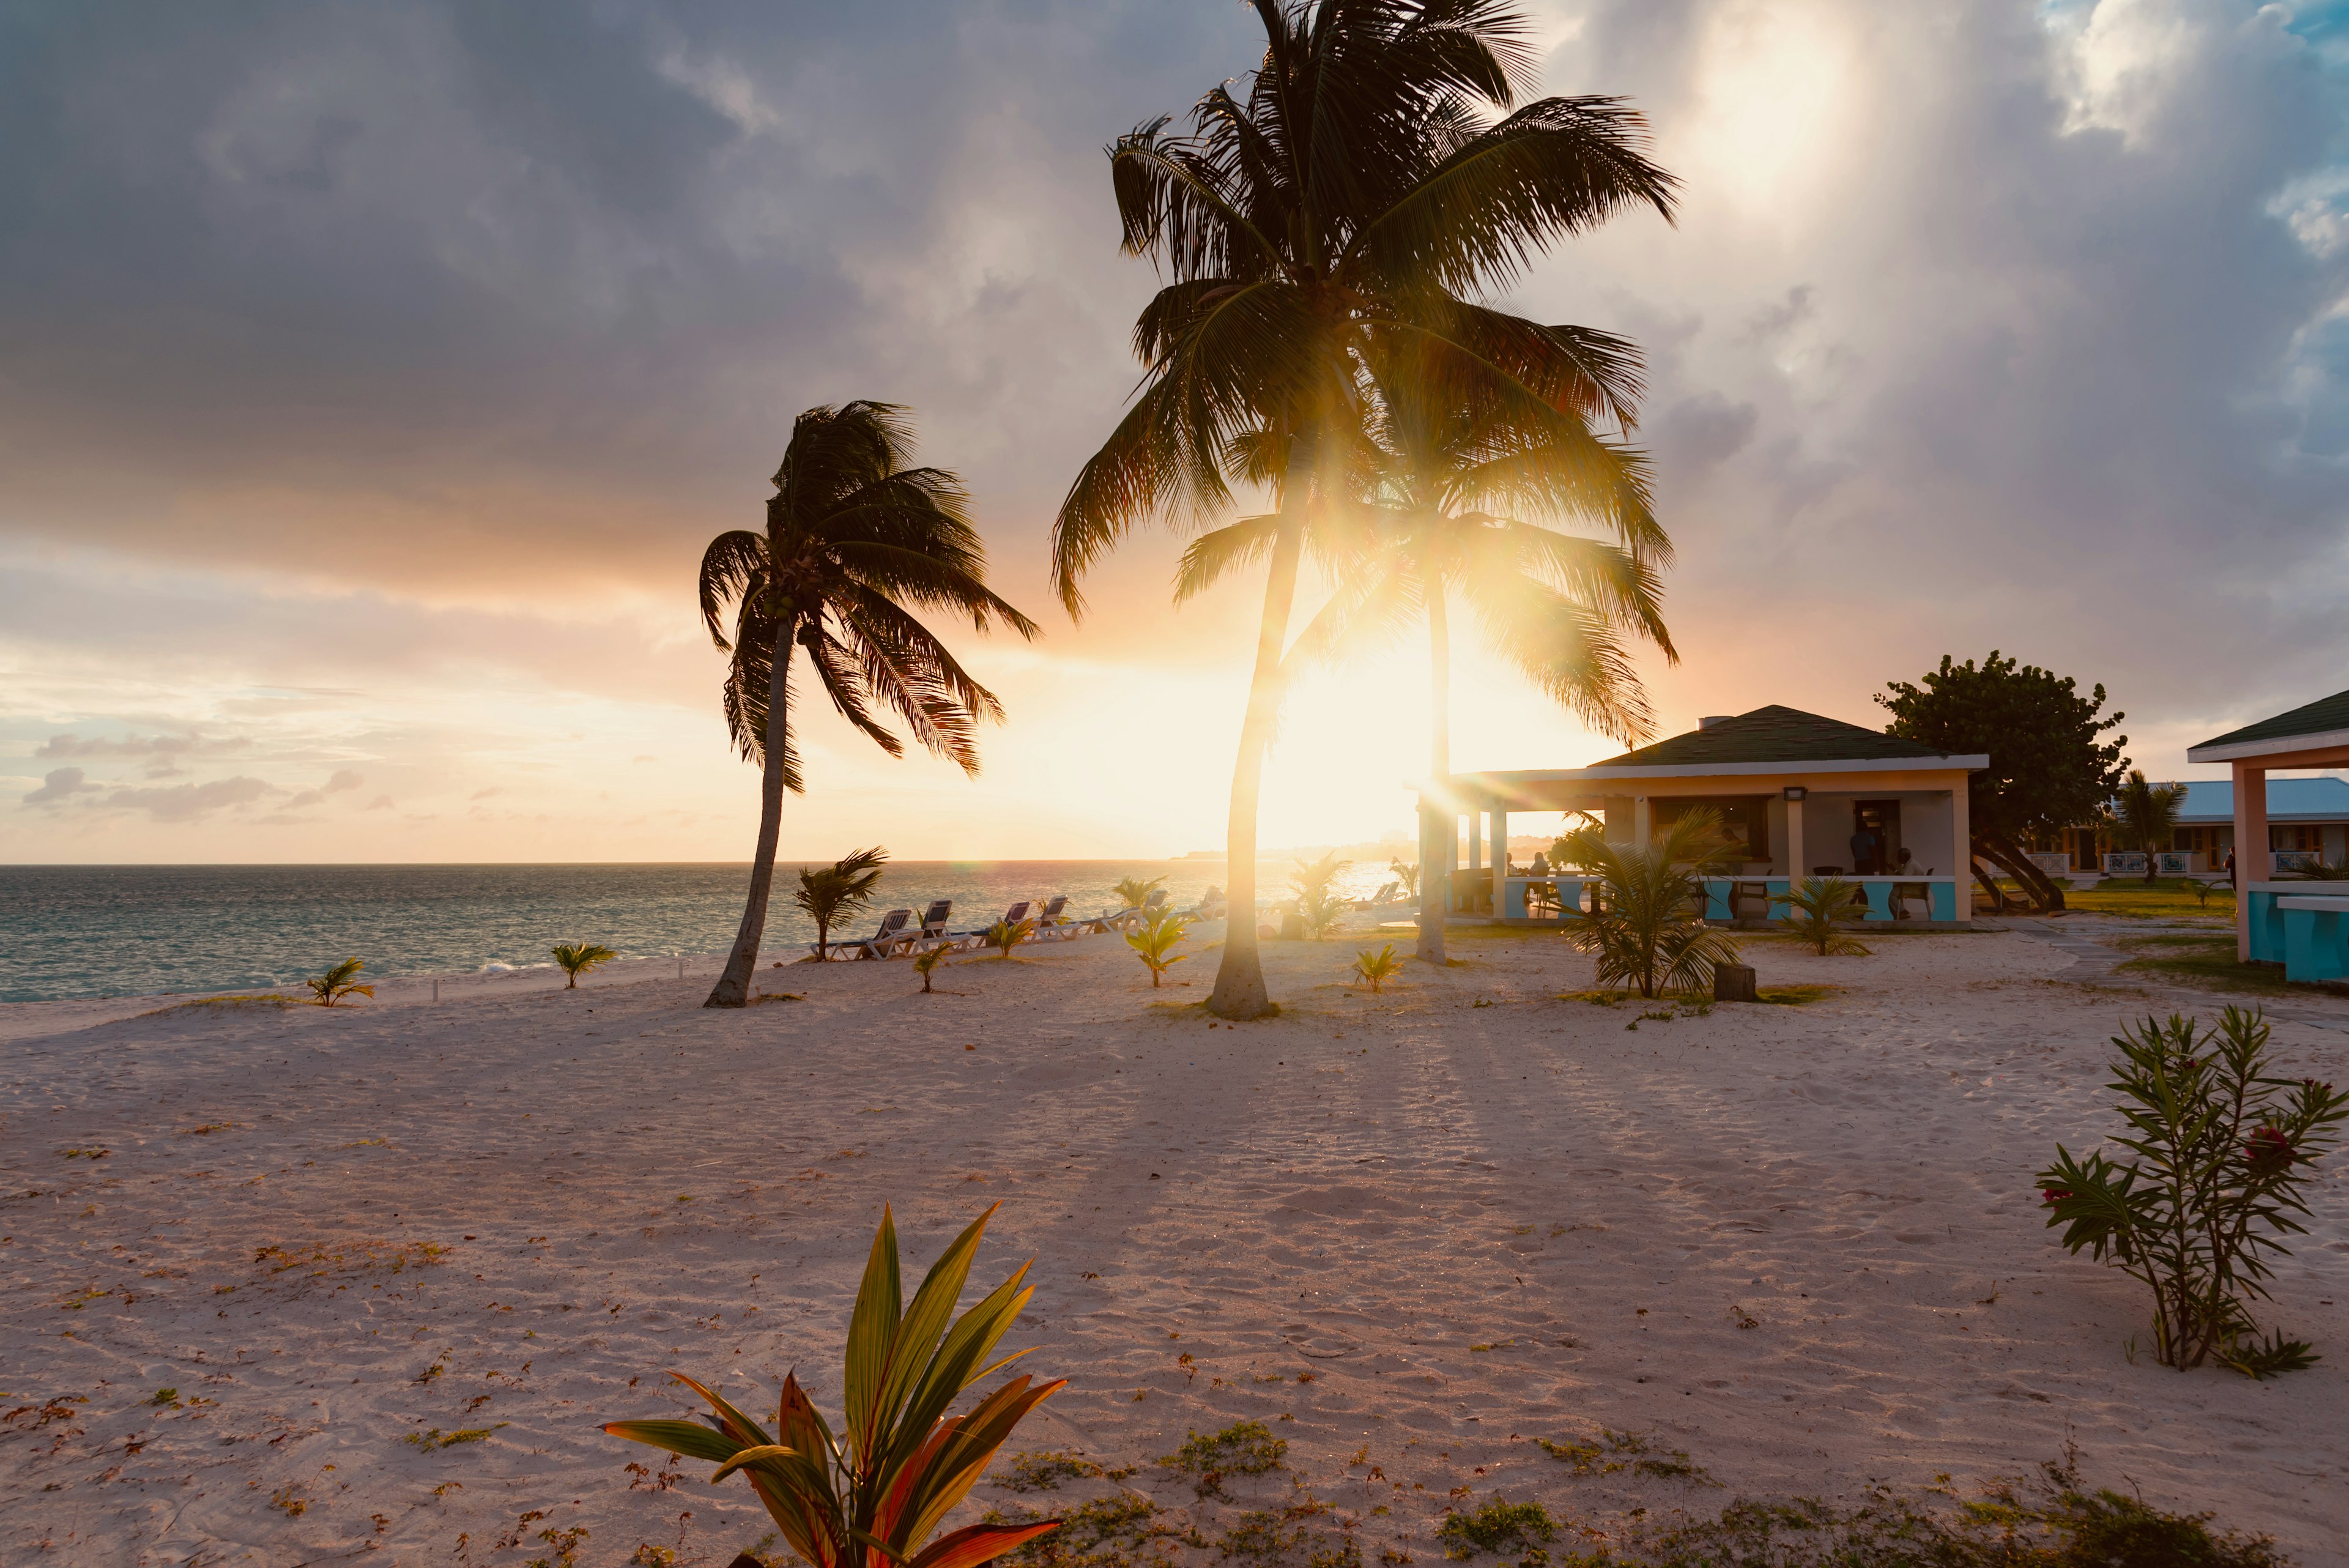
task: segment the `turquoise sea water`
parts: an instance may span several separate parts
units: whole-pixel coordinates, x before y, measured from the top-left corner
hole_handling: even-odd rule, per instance
[[[730,948],[740,917],[749,867],[725,864],[512,866],[0,867],[0,1002],[286,986],[349,955],[364,958],[372,975],[449,975],[547,963],[554,941],[599,940],[627,957],[714,954]],[[868,935],[884,909],[954,898],[954,929],[984,928],[1016,899],[1068,893],[1071,911],[1092,916],[1115,906],[1110,888],[1123,877],[1161,877],[1177,906],[1194,905],[1208,885],[1226,883],[1225,865],[1212,861],[1041,861],[978,863],[904,862],[890,866],[871,911],[854,921],[848,935]],[[781,866],[763,945],[774,958],[813,940],[813,925],[786,901],[797,864]],[[1284,887],[1286,863],[1261,868],[1260,895]],[[1377,882],[1376,867],[1362,866],[1352,879]]]

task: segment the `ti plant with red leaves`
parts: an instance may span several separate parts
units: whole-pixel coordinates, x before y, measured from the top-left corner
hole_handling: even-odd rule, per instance
[[[988,1359],[1033,1293],[1020,1286],[1026,1264],[957,1320],[953,1315],[992,1207],[969,1226],[934,1263],[909,1305],[903,1304],[895,1222],[885,1207],[850,1321],[845,1359],[843,1427],[835,1434],[791,1376],[785,1379],[772,1436],[710,1387],[672,1373],[711,1406],[709,1421],[617,1421],[604,1428],[611,1434],[718,1464],[713,1483],[739,1471],[750,1481],[792,1549],[812,1568],[978,1568],[1058,1525],[1057,1520],[1019,1525],[973,1524],[929,1542],[940,1521],[964,1499],[1018,1423],[1065,1380],[1032,1386],[1028,1376],[1013,1376],[963,1417],[945,1413],[962,1390],[1016,1358]]]
[[[2127,1133],[2113,1140],[2136,1158],[2118,1163],[2098,1151],[2079,1159],[2059,1145],[2057,1160],[2035,1178],[2051,1227],[2064,1227],[2063,1245],[2113,1262],[2147,1284],[2155,1298],[2153,1352],[2159,1362],[2185,1370],[2212,1360],[2254,1377],[2306,1367],[2318,1358],[2309,1345],[2272,1332],[2260,1340],[2248,1309],[2251,1298],[2266,1298],[2270,1257],[2290,1255],[2280,1238],[2305,1231],[2296,1217],[2310,1213],[2301,1189],[2310,1168],[2339,1141],[2339,1124],[2349,1117],[2349,1095],[2315,1080],[2271,1077],[2265,1054],[2271,1030],[2261,1012],[2229,1006],[2216,1030],[2199,1030],[2196,1020],[2174,1014],[2165,1023],[2153,1018],[2113,1039],[2122,1056],[2114,1065]]]

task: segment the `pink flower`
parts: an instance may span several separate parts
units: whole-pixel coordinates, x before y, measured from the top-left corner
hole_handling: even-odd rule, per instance
[[[2054,1187],[2042,1189],[2043,1202],[2046,1206],[2053,1206],[2074,1196],[2071,1189]]]
[[[2293,1146],[2286,1134],[2272,1127],[2262,1127],[2251,1135],[2245,1150],[2247,1161],[2257,1170],[2269,1171],[2289,1166],[2294,1159]]]

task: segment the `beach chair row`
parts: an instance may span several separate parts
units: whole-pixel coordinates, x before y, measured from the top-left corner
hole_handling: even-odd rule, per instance
[[[974,950],[987,944],[987,929],[948,930],[954,902],[948,898],[930,902],[917,924],[910,907],[888,910],[881,919],[878,929],[867,939],[832,943],[824,953],[810,943],[810,954],[835,961],[884,960],[914,955],[942,947],[951,950]],[[1071,940],[1080,936],[1127,930],[1166,905],[1166,890],[1154,889],[1143,904],[1090,918],[1068,916],[1066,894],[1040,901],[1025,899],[1012,903],[1000,918],[1005,925],[1033,922],[1027,941]]]

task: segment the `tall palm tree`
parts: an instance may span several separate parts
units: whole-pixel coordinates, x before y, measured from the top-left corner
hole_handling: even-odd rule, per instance
[[[1457,592],[1477,617],[1487,647],[1596,731],[1630,745],[1652,732],[1651,712],[1625,645],[1626,635],[1651,642],[1671,661],[1678,658],[1661,618],[1658,569],[1670,562],[1670,545],[1659,529],[1629,534],[1619,544],[1558,531],[1533,519],[1591,519],[1606,526],[1645,515],[1638,493],[1642,476],[1633,454],[1618,451],[1613,466],[1583,462],[1493,399],[1458,397],[1402,366],[1381,365],[1371,483],[1352,512],[1368,521],[1345,567],[1350,576],[1299,641],[1299,651],[1323,651],[1361,636],[1395,631],[1423,614],[1429,640],[1431,695],[1428,778],[1439,786],[1450,774],[1450,597]],[[1450,809],[1433,805],[1423,813],[1418,957],[1443,963],[1455,832]]]
[[[799,415],[768,503],[765,531],[729,530],[707,546],[699,576],[700,611],[718,649],[730,655],[722,697],[729,730],[743,757],[761,763],[761,824],[743,919],[726,967],[705,1006],[747,1005],[771,893],[783,792],[804,789],[792,719],[794,662],[801,651],[833,708],[892,756],[902,756],[905,744],[874,714],[894,713],[921,745],[978,774],[977,724],[1001,719],[1001,706],[907,607],[955,610],[983,632],[997,618],[1029,639],[1040,628],[986,587],[984,548],[968,518],[968,495],[955,474],[936,468],[906,466],[914,438],[905,410],[892,404],[858,400]]]
[[[1108,149],[1127,253],[1152,255],[1171,276],[1136,322],[1135,349],[1148,369],[1133,407],[1075,481],[1054,524],[1054,584],[1071,616],[1081,613],[1081,576],[1139,521],[1226,505],[1229,480],[1268,467],[1275,509],[1250,692],[1235,763],[1227,832],[1232,916],[1210,1008],[1230,1018],[1269,1010],[1253,926],[1257,805],[1263,759],[1278,721],[1288,630],[1315,477],[1341,464],[1369,413],[1363,363],[1379,346],[1411,349],[1423,376],[1508,403],[1529,426],[1547,428],[1566,460],[1604,465],[1618,456],[1588,423],[1615,414],[1630,369],[1620,340],[1509,316],[1470,296],[1510,283],[1546,245],[1641,202],[1670,217],[1674,181],[1643,156],[1644,123],[1615,98],[1546,99],[1509,112],[1534,58],[1525,18],[1505,0],[1254,0],[1268,42],[1260,66],[1238,94],[1220,86],[1198,101],[1186,133],[1150,120]],[[1643,490],[1620,527],[1633,536],[1653,527]]]

